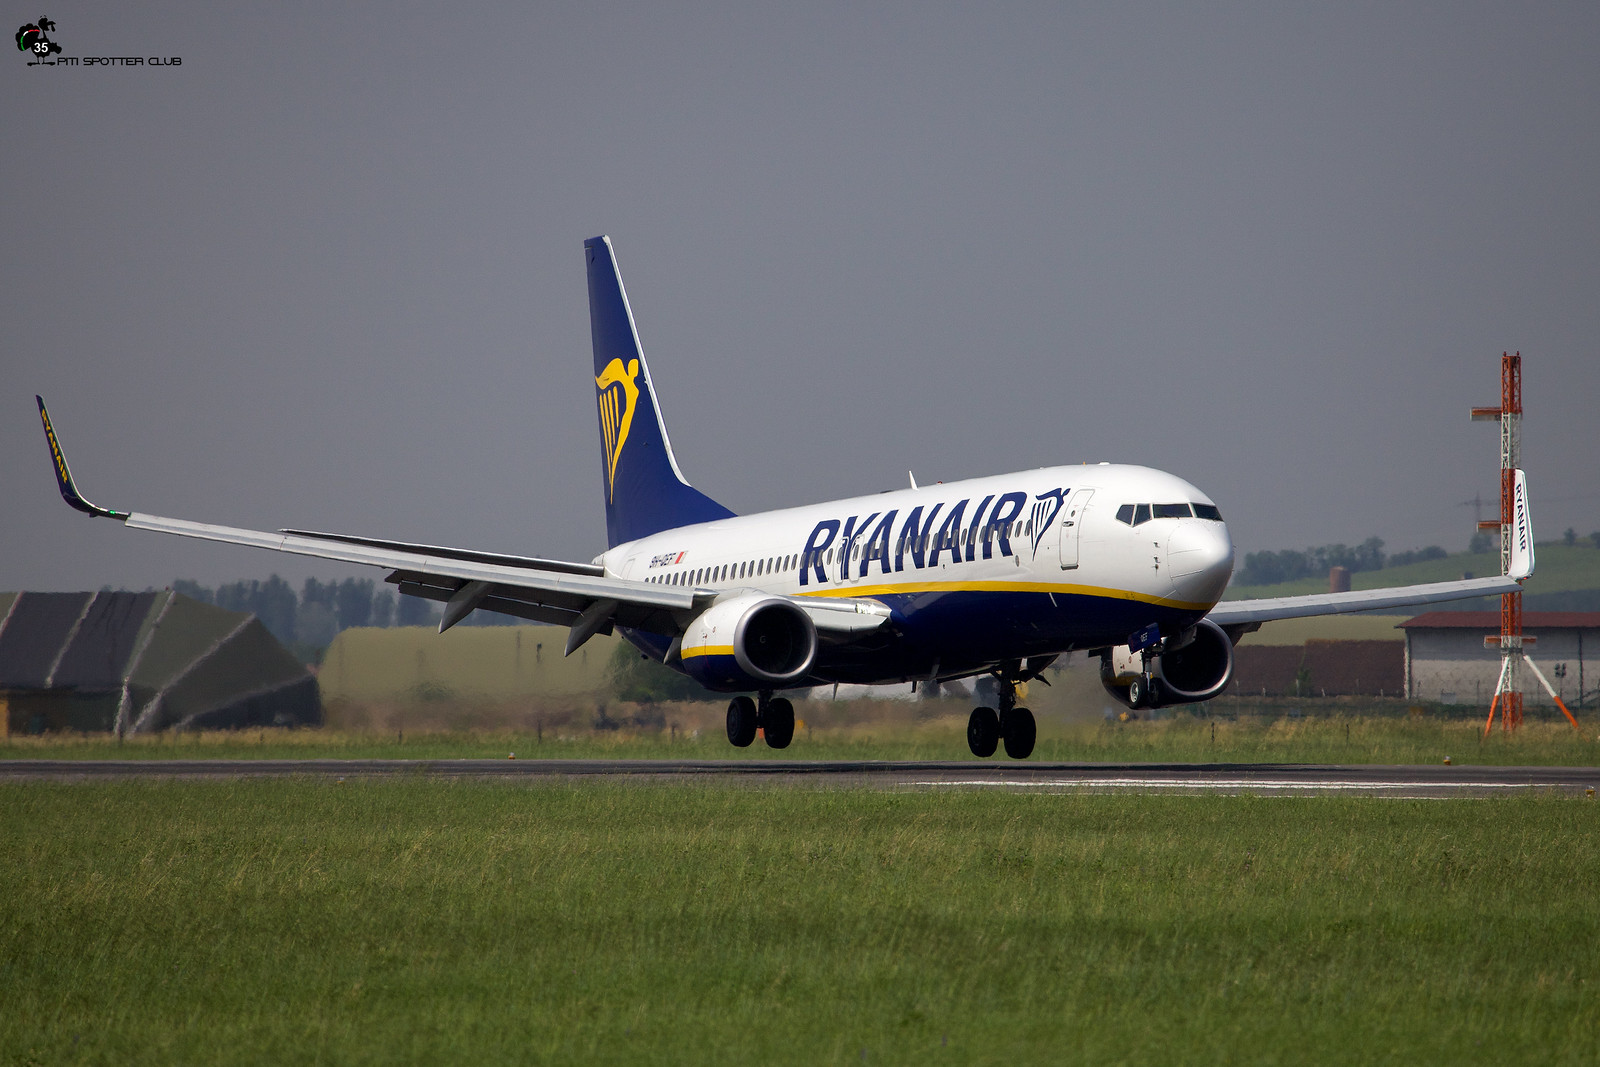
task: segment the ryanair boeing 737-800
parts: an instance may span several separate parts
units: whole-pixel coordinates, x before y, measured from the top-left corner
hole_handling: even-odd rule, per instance
[[[441,633],[478,608],[569,628],[568,655],[595,634],[618,632],[641,651],[717,691],[736,693],[726,713],[729,741],[747,747],[760,731],[769,747],[786,748],[795,729],[792,705],[778,691],[827,683],[940,682],[990,673],[998,680],[998,707],[973,710],[967,736],[974,755],[1029,756],[1036,736],[1032,713],[1016,704],[1016,687],[1072,650],[1097,655],[1106,690],[1131,708],[1203,701],[1220,693],[1232,677],[1234,643],[1269,620],[1437,602],[1514,591],[1535,565],[1525,482],[1519,470],[1506,575],[1384,590],[1218,603],[1231,576],[1235,552],[1216,502],[1179,477],[1146,467],[1108,464],[1051,467],[738,517],[690,485],[677,466],[609,238],[585,242],[609,549],[587,564],[297,530],[260,532],[96,507],[78,492],[41,399],[39,407],[62,495],[73,508],[136,528],[386,568],[402,593],[444,602]]]

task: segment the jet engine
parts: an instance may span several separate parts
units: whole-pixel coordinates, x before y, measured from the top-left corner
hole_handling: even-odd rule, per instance
[[[1226,633],[1216,623],[1203,619],[1192,630],[1150,655],[1150,678],[1143,676],[1143,656],[1126,645],[1106,650],[1101,659],[1101,682],[1109,694],[1128,707],[1154,707],[1207,700],[1219,694],[1231,680],[1233,669],[1233,645]]]
[[[810,670],[819,644],[815,627],[807,613],[786,599],[751,593],[716,603],[692,622],[681,640],[681,668],[707,688],[723,691],[774,689],[798,684]]]

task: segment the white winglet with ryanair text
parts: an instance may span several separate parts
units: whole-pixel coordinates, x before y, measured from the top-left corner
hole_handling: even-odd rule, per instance
[[[1535,570],[1535,553],[1525,472],[1519,468],[1513,471],[1513,505],[1512,524],[1509,532],[1511,547],[1507,577],[1520,581],[1529,578]]]

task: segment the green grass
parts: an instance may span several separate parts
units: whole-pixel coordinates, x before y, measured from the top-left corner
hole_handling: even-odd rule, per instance
[[[0,783],[0,1063],[782,1062],[787,1063],[1590,1063],[1597,1052],[1600,841],[1595,800],[1549,795],[1434,802],[1342,798],[1162,797],[661,786],[542,786],[424,781]]]
[[[1572,547],[1557,543],[1537,545],[1536,573],[1525,585],[1526,592],[1533,595],[1560,591],[1600,589],[1600,550],[1584,542]],[[1352,589],[1367,589],[1457,580],[1467,570],[1480,578],[1500,574],[1499,551],[1487,553],[1456,553],[1444,559],[1373,571],[1358,572],[1351,575]],[[1270,585],[1232,585],[1224,595],[1227,600],[1296,595],[1328,592],[1328,578],[1324,576]]]
[[[800,728],[790,749],[774,751],[758,741],[748,749],[735,749],[726,742],[719,707],[702,706],[699,733],[637,730],[596,731],[577,724],[539,734],[530,730],[423,731],[400,736],[369,731],[279,730],[170,734],[134,738],[120,744],[104,735],[13,737],[0,742],[0,759],[290,758],[497,759],[577,758],[973,760],[965,741],[965,717],[953,714],[917,722],[914,707],[889,707],[885,712],[906,718]],[[1509,765],[1600,765],[1600,733],[1591,710],[1579,711],[1583,732],[1574,732],[1564,719],[1530,718],[1518,732],[1508,735],[1497,728],[1485,740],[1480,718],[1363,714],[1357,709],[1311,715],[1230,715],[1234,706],[1223,700],[1215,707],[1216,721],[1181,712],[1168,719],[1124,723],[1041,721],[1034,761],[1103,762],[1249,762],[1410,764],[1443,762]]]

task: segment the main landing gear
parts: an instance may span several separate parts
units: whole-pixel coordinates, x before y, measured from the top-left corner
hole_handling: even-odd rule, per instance
[[[1030,709],[1016,706],[1016,682],[999,675],[999,711],[988,707],[976,707],[970,715],[967,736],[970,749],[974,755],[983,758],[992,756],[1002,741],[1007,755],[1015,759],[1025,759],[1032,753],[1036,739],[1036,724]]]
[[[792,703],[783,697],[773,697],[771,691],[762,691],[758,694],[759,704],[746,695],[733,698],[728,707],[726,724],[728,739],[736,747],[749,747],[755,739],[758,729],[762,731],[765,742],[771,749],[787,748],[793,738],[795,723]]]

